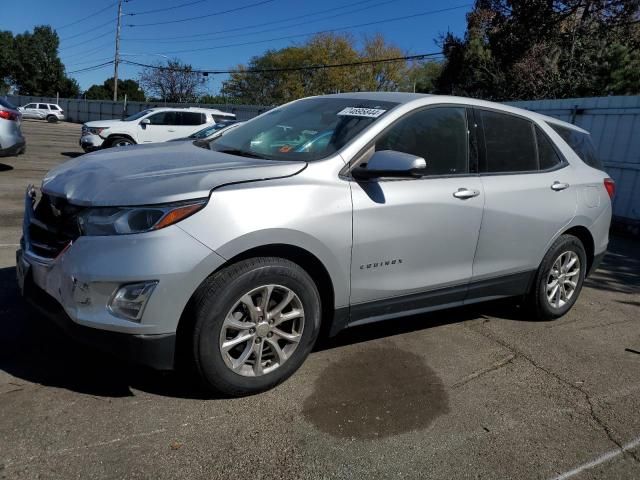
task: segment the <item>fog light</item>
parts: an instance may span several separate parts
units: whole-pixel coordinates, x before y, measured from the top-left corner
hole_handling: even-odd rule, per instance
[[[127,320],[139,322],[141,318],[148,300],[159,281],[148,281],[146,282],[134,283],[121,286],[114,294],[111,299],[108,306],[109,311],[116,316]]]

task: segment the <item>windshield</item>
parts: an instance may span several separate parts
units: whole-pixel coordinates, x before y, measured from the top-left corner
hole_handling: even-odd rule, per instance
[[[268,159],[309,161],[324,158],[339,150],[357,135],[398,104],[397,103],[358,99],[321,97],[302,100],[273,110],[229,132],[210,145],[210,149],[228,153]]]
[[[125,118],[125,121],[134,121],[143,117],[148,114],[152,112],[154,110],[148,109],[147,109]]]

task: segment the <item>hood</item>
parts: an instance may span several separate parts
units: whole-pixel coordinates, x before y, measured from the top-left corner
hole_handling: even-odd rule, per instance
[[[88,127],[95,128],[97,127],[108,128],[115,125],[119,125],[122,124],[123,120],[116,119],[118,120],[102,120],[85,122],[84,125]]]
[[[270,179],[294,175],[306,168],[306,162],[295,162],[254,159],[221,153],[194,146],[191,142],[171,142],[109,149],[83,155],[64,163],[47,173],[42,184],[42,191],[51,195],[66,198],[70,203],[83,206],[134,206],[173,202],[208,197],[211,190],[226,184]]]

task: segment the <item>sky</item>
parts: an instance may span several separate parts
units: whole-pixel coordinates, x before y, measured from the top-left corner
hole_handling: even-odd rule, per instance
[[[461,36],[466,26],[465,15],[471,8],[472,0],[328,0],[321,2],[287,0],[239,0],[223,2],[212,0],[124,0],[121,35],[121,59],[142,63],[165,62],[167,57],[177,58],[197,69],[222,70],[231,69],[270,49],[277,49],[302,43],[315,32],[337,29],[336,33],[350,33],[359,43],[367,35],[382,33],[387,40],[411,55],[438,51],[437,38],[448,31]],[[61,40],[60,55],[69,75],[77,80],[83,90],[94,84],[100,84],[107,78],[113,76],[113,65],[77,72],[113,60],[115,47],[115,32],[118,0],[98,0],[91,2],[76,0],[4,0],[0,29],[20,33],[46,23],[56,29]],[[138,78],[140,67],[120,63],[119,79]],[[208,76],[206,88],[209,94],[217,94],[226,75]]]

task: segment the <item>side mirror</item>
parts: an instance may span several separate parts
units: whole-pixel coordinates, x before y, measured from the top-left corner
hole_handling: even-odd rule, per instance
[[[151,124],[151,122],[149,118],[145,118],[140,121],[140,125],[146,126]]]
[[[427,166],[425,159],[417,156],[397,151],[390,150],[376,151],[366,164],[366,166],[359,166],[352,170],[352,176],[356,179],[369,179],[383,177],[412,178],[421,177],[425,172]]]

